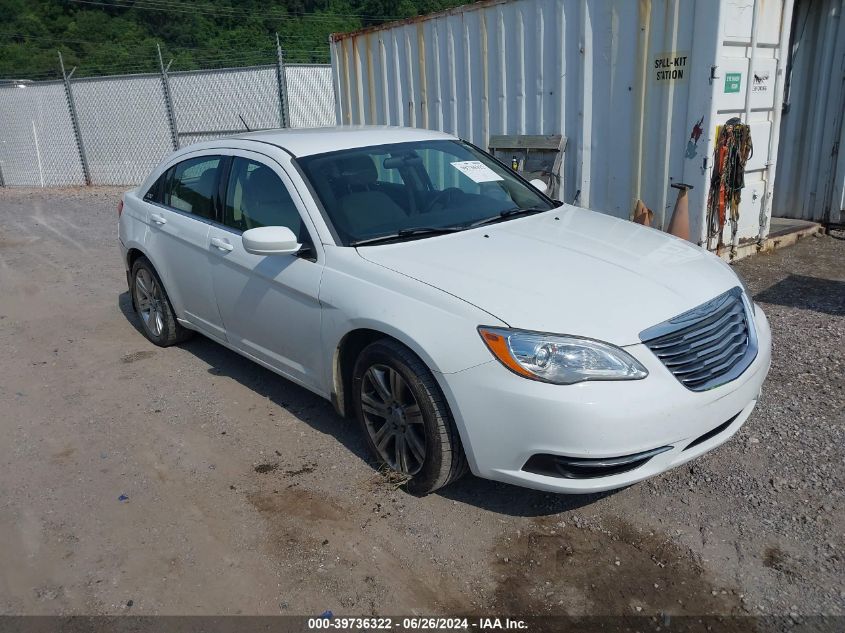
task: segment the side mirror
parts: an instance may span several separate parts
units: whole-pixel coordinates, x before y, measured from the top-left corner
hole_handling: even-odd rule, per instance
[[[282,226],[267,226],[247,230],[242,235],[243,247],[247,252],[258,255],[275,255],[294,254],[300,250],[301,245],[290,228]]]
[[[538,178],[536,178],[529,181],[531,185],[537,189],[542,193],[546,193],[548,189],[548,185],[542,180]]]

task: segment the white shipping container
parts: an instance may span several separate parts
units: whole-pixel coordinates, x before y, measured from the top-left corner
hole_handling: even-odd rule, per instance
[[[690,198],[692,240],[703,242],[706,235],[705,210],[717,125],[737,115],[750,124],[755,151],[748,163],[739,224],[739,238],[751,240],[767,232],[774,161],[776,157],[783,69],[793,0],[489,0],[439,13],[332,37],[332,60],[338,122],[342,124],[384,124],[422,127],[448,131],[484,148],[493,135],[563,135],[569,139],[560,167],[563,199],[620,217],[630,218],[638,198],[655,211],[655,226],[668,227],[675,198],[672,181],[694,185]]]

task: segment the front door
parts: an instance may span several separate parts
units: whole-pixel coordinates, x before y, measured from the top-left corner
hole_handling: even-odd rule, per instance
[[[313,243],[303,218],[302,203],[283,170],[270,159],[244,152],[233,157],[225,191],[222,226],[212,226],[209,235],[209,249],[212,254],[212,282],[229,344],[299,382],[320,392],[326,391],[321,383],[323,361],[320,344],[321,311],[318,296],[322,264],[316,261]],[[288,226],[308,249],[298,255],[253,255],[243,248],[241,237],[243,231],[262,226]]]

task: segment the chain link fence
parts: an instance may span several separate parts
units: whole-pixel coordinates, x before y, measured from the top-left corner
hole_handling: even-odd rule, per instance
[[[139,183],[162,158],[175,149],[197,142],[253,130],[283,127],[315,127],[335,124],[335,102],[330,65],[281,63],[277,65],[171,72],[163,65],[160,73],[124,75],[35,82],[15,81],[0,85],[0,186],[26,186],[131,185]]]
[[[63,82],[42,82],[36,87],[29,85],[25,89],[12,86],[0,88],[0,173],[4,185],[45,186],[60,186],[70,184],[84,184],[83,172]]]
[[[336,123],[334,89],[332,77],[331,66],[307,64],[291,65],[286,67],[286,81],[289,106],[290,127],[316,127],[324,125],[323,121],[331,119],[331,126]]]

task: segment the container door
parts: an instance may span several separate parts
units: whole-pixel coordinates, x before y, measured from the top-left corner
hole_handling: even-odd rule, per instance
[[[769,211],[771,148],[776,147],[777,131],[773,126],[779,117],[776,95],[783,75],[782,68],[785,61],[779,58],[787,49],[781,46],[781,36],[789,31],[783,29],[784,2],[757,0],[727,0],[723,6],[723,28],[720,46],[721,50],[713,82],[714,98],[716,109],[715,125],[711,133],[708,151],[710,156],[709,171],[713,169],[712,156],[718,130],[727,120],[737,117],[750,126],[753,152],[745,167],[745,188],[742,192],[736,241],[741,244],[756,240],[758,235],[767,233]],[[722,240],[726,245],[731,242],[731,226],[728,220],[723,231]]]

